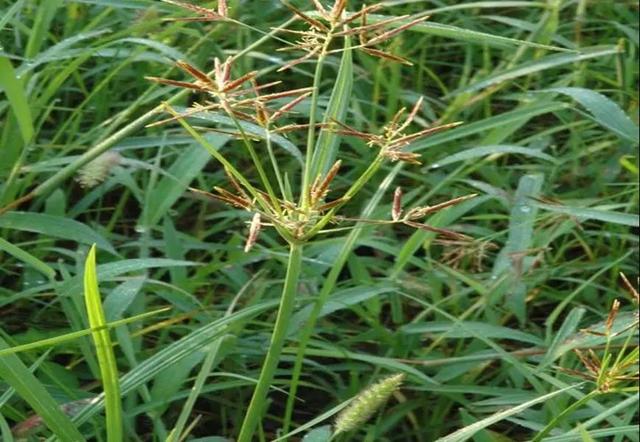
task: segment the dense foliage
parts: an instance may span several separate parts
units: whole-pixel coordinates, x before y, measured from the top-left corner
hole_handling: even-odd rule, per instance
[[[367,6],[352,0],[333,16],[342,2],[257,0],[196,1],[197,7],[153,0],[0,0],[0,440],[216,441],[241,440],[370,441],[638,441],[638,2],[630,0],[457,1],[453,0],[390,0],[346,25],[355,31],[300,60],[325,41],[320,33]]]

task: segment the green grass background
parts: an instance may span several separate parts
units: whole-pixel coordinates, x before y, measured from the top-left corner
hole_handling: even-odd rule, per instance
[[[615,297],[623,301],[616,327],[633,326],[635,306],[621,282],[620,271],[635,283],[638,272],[638,2],[621,0],[463,1],[387,1],[392,14],[429,12],[432,18],[393,41],[394,52],[415,62],[410,68],[355,53],[347,122],[363,130],[379,127],[402,106],[410,107],[421,94],[426,97],[421,123],[464,121],[461,126],[417,142],[410,147],[424,156],[422,166],[388,164],[346,209],[348,216],[388,219],[394,187],[403,186],[405,207],[432,204],[474,192],[480,196],[430,217],[428,223],[473,235],[473,244],[442,244],[432,233],[368,224],[322,236],[305,248],[301,279],[289,336],[256,440],[274,440],[283,416],[298,342],[315,299],[322,290],[331,292],[305,353],[293,413],[295,440],[314,426],[332,424],[331,411],[384,375],[406,373],[404,386],[375,418],[340,440],[431,442],[466,427],[469,431],[446,440],[513,441],[531,440],[555,418],[595,388],[566,370],[586,371],[572,351],[575,347],[599,349],[605,338],[579,332],[603,323]],[[242,250],[251,214],[198,198],[186,190],[190,186],[207,190],[226,181],[223,169],[176,124],[145,129],[143,116],[176,91],[144,80],[147,75],[181,78],[173,63],[180,58],[208,70],[214,58],[237,54],[262,36],[234,25],[164,21],[179,14],[173,6],[150,0],[1,0],[0,5],[0,208],[30,194],[31,198],[0,215],[0,434],[5,441],[15,440],[9,429],[37,413],[45,424],[35,435],[63,440],[118,440],[106,423],[122,415],[125,441],[166,440],[178,422],[188,440],[219,441],[236,436],[268,345],[286,266],[286,247],[273,231],[264,228],[257,246],[247,255]],[[592,396],[554,425],[546,440],[637,440],[637,389]],[[249,50],[237,63],[237,71],[260,70],[260,82],[282,79],[290,89],[311,84],[314,66],[303,64],[284,74],[274,72],[289,59],[271,39]],[[266,32],[284,21],[288,13],[277,1],[231,1],[231,16]],[[339,146],[343,168],[332,187],[343,190],[363,171],[373,153],[361,142],[344,138]],[[96,187],[82,188],[76,181],[79,166],[109,148],[120,160]],[[242,148],[223,134],[207,132],[206,137],[242,170],[256,176]],[[100,288],[86,307],[83,286],[85,259],[92,244],[97,244],[97,272]],[[304,133],[291,133],[276,151],[282,170],[296,170],[299,161],[291,147],[304,145]],[[329,57],[319,103],[327,106],[341,58]],[[107,402],[95,398],[104,390],[99,379],[118,380],[122,403],[105,383]],[[134,321],[91,333],[87,328],[132,317]],[[193,98],[182,94],[173,105],[188,106]],[[536,399],[570,386],[576,386],[546,400]],[[306,440],[328,440],[319,429]],[[468,427],[502,411],[480,428]]]

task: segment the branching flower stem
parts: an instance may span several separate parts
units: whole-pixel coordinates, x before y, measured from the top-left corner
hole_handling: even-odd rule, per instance
[[[240,134],[244,144],[251,157],[260,177],[261,181],[271,200],[272,205],[276,211],[280,214],[280,205],[273,189],[256,152],[251,141],[237,119],[232,113],[225,109],[227,115],[231,118]]]
[[[342,197],[343,201],[332,208],[325,214],[318,221],[304,236],[301,240],[306,241],[320,232],[334,217],[337,211],[360,191],[364,185],[368,182],[379,169],[383,163],[385,159],[383,155],[379,154],[357,180],[356,180]]]

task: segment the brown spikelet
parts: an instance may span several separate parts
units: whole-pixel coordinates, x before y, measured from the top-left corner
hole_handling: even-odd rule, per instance
[[[345,19],[340,21],[337,25],[337,27],[340,27],[350,23],[364,16],[369,13],[374,12],[382,8],[382,4],[373,4],[371,5],[362,7],[361,10],[351,15]],[[366,19],[365,22],[366,25]]]
[[[218,13],[220,16],[227,17],[228,15],[228,6],[226,0],[218,0]]]
[[[382,58],[393,62],[397,62],[409,66],[413,66],[413,63],[405,58],[380,50],[373,48],[367,48],[365,47],[360,49],[366,53],[375,57]]]
[[[406,218],[413,219],[417,219],[422,218],[429,214],[437,212],[443,209],[460,203],[470,199],[475,198],[478,194],[471,194],[455,198],[433,206],[417,207],[410,210]]]
[[[314,202],[320,201],[326,194],[331,183],[335,177],[339,170],[341,166],[341,160],[337,160],[327,173],[325,177],[318,185],[313,187],[311,191],[311,200]]]
[[[276,120],[299,104],[301,102],[312,94],[312,92],[306,92],[296,98],[283,106],[275,112],[272,116],[272,121]]]
[[[411,221],[405,221],[402,223],[412,227],[421,230],[445,236],[459,240],[467,240],[472,239],[467,236],[448,229],[439,228],[425,224]]]
[[[636,303],[636,304],[640,303],[640,295],[638,291],[630,282],[624,273],[620,273],[620,275],[622,279],[624,284],[629,291],[633,298]]]
[[[287,2],[283,1],[282,4],[295,14],[297,16],[307,23],[313,27],[317,29],[325,32],[329,32],[329,29],[323,24],[321,22],[310,17],[303,12],[296,8],[292,5]]]
[[[368,46],[378,44],[383,42],[391,38],[409,28],[414,26],[427,19],[429,16],[422,16],[396,28],[379,35],[367,41],[366,45]]]
[[[255,213],[252,219],[250,226],[249,232],[246,243],[244,249],[245,253],[249,252],[256,242],[258,236],[260,232],[261,224],[261,218],[260,213]]]
[[[177,6],[195,13],[199,15],[199,17],[180,19],[178,20],[193,21],[212,21],[224,19],[226,14],[224,15],[211,9],[206,8],[189,3],[182,2],[174,0],[162,0],[163,2]]]
[[[402,201],[401,203],[402,195],[402,191],[401,187],[397,187],[395,190],[393,199],[391,215],[393,221],[399,221],[401,217],[402,213]]]
[[[210,77],[205,73],[193,66],[186,62],[182,60],[178,60],[175,65],[198,80],[205,84],[213,87],[214,83]]]
[[[607,318],[605,328],[606,326],[607,334],[610,334],[614,323],[620,308],[620,303],[618,299],[614,299],[613,303]]]

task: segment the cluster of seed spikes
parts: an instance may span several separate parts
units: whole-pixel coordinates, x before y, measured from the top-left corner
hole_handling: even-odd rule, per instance
[[[319,92],[312,87],[262,94],[264,90],[282,83],[277,81],[261,85],[257,83],[258,72],[254,71],[236,76],[232,75],[234,58],[230,57],[223,62],[216,58],[213,71],[209,74],[184,61],[177,61],[177,67],[193,79],[189,81],[152,77],[146,77],[152,81],[206,94],[207,99],[180,113],[166,106],[172,117],[150,124],[154,126],[177,120],[184,124],[184,118],[206,112],[226,114],[232,121],[237,131],[226,132],[243,140],[259,173],[264,191],[255,187],[219,153],[212,153],[224,166],[232,191],[216,186],[213,193],[195,189],[189,189],[195,193],[253,213],[245,248],[248,252],[256,242],[262,226],[273,226],[286,241],[304,242],[323,230],[328,223],[350,219],[337,216],[336,211],[353,197],[373,174],[384,160],[419,164],[419,154],[403,150],[411,143],[419,139],[456,126],[461,123],[452,123],[408,133],[407,129],[415,120],[424,100],[420,98],[409,112],[403,108],[376,134],[366,133],[334,120],[325,125],[311,121],[307,124],[278,124],[283,117],[289,117],[297,105]],[[270,146],[270,134],[287,132],[302,128],[326,130],[345,136],[363,139],[368,146],[378,148],[378,154],[371,167],[338,198],[327,200],[331,185],[339,171],[341,162],[337,161],[326,174],[319,174],[302,190],[304,198],[297,204],[286,190]],[[300,36],[300,40],[289,48],[305,50],[305,55],[283,66],[282,70],[315,56],[321,57],[344,50],[361,50],[372,55],[403,63],[409,62],[372,46],[380,44],[424,20],[424,16],[415,18],[405,15],[369,23],[369,14],[382,8],[380,4],[365,6],[358,12],[347,13],[347,0],[337,0],[331,8],[325,8],[319,1],[314,0],[315,12],[305,13],[286,3],[287,7],[309,27],[303,31],[279,29]],[[443,235],[458,241],[468,241],[470,237],[422,223],[418,219],[465,200],[475,195],[454,199],[438,205],[414,208],[401,215],[400,202],[401,190],[395,193],[392,220],[357,220],[374,223],[397,223]],[[226,2],[219,1],[217,11],[173,0],[162,0],[197,14],[191,21],[225,21],[239,23],[230,18]],[[265,139],[281,194],[276,197],[252,143],[256,139]],[[330,47],[334,39],[358,37],[360,44],[335,50]],[[264,129],[264,135],[251,134],[250,139],[239,122],[244,121],[256,124]],[[274,100],[279,100],[279,108],[270,108]],[[390,30],[385,29],[390,25],[398,25]],[[281,100],[288,98],[288,102],[282,105]]]
[[[342,135],[355,137],[364,140],[368,146],[380,148],[380,154],[384,157],[392,161],[401,161],[414,164],[421,164],[419,160],[420,155],[415,153],[401,151],[412,142],[435,133],[455,127],[462,123],[456,122],[435,127],[425,129],[415,133],[406,135],[404,132],[414,120],[423,103],[423,97],[420,97],[405,120],[401,122],[402,118],[406,111],[406,108],[400,109],[394,116],[389,123],[384,126],[380,134],[372,134],[360,131],[335,120],[332,122],[338,127],[331,130]]]
[[[636,308],[634,312],[634,318],[630,323],[618,330],[614,330],[614,325],[619,313],[621,304],[618,298],[614,300],[604,325],[604,332],[593,329],[582,330],[588,334],[606,337],[607,343],[603,357],[599,357],[592,348],[585,350],[573,349],[584,368],[584,371],[561,368],[564,372],[595,383],[598,391],[606,393],[617,387],[622,383],[633,381],[637,383],[640,379],[638,369],[638,364],[640,357],[640,347],[636,344],[631,350],[629,345],[634,339],[635,333],[631,333],[616,354],[611,353],[610,340],[632,329],[636,331],[639,325],[638,309],[637,308],[640,303],[640,295],[637,290],[629,281],[625,275],[621,273],[620,275],[625,286],[630,293]]]

